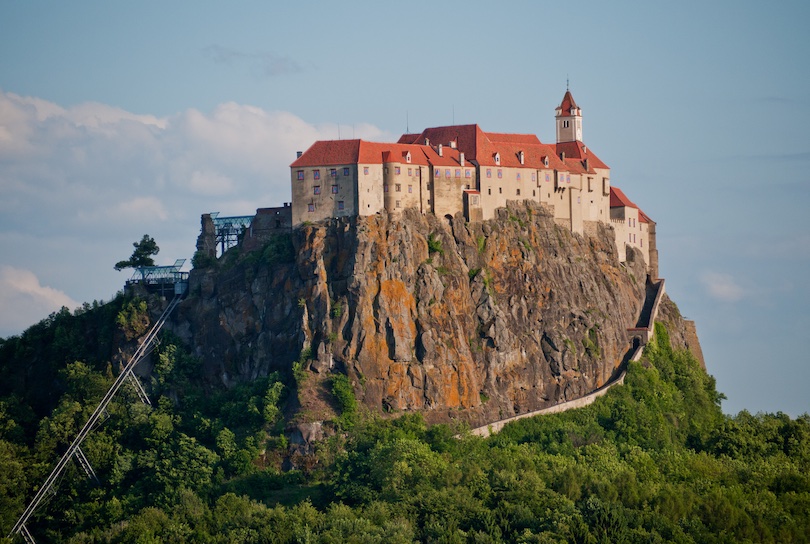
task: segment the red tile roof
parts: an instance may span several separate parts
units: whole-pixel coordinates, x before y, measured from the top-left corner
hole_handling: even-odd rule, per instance
[[[312,146],[291,164],[291,168],[308,167],[319,167],[352,164],[381,164],[387,162],[392,162],[406,164],[407,152],[411,153],[411,164],[425,166],[430,165],[459,167],[460,163],[459,149],[443,148],[443,153],[440,157],[436,150],[429,146],[411,144],[370,142],[362,140],[328,140],[315,142]]]
[[[565,153],[565,161],[567,165],[569,160],[573,160],[582,163],[587,159],[592,172],[594,168],[602,168],[609,169],[610,167],[604,163],[586,145],[581,142],[562,142],[557,144],[557,156],[561,153]],[[584,164],[579,167],[584,169]]]
[[[572,95],[569,90],[567,90],[559,107],[561,110],[560,116],[563,117],[571,116],[570,112],[571,108],[578,108],[574,100]]]
[[[457,125],[427,128],[421,134],[408,134],[404,135],[400,138],[398,143],[404,143],[424,145],[427,138],[432,146],[436,146],[442,144],[444,148],[448,148],[451,141],[456,143],[456,147],[464,152],[467,160],[477,160],[478,145],[483,135],[483,133],[478,125],[473,124],[469,125]]]
[[[485,132],[484,135],[493,143],[520,143],[528,145],[536,145],[541,143],[535,134],[519,134],[501,133]]]
[[[645,223],[653,223],[653,221],[634,203],[617,187],[611,185],[610,192],[610,208],[619,207],[630,207],[638,210],[639,217],[639,221]]]
[[[610,207],[630,207],[638,209],[638,206],[633,203],[618,187],[612,186],[610,188]]]

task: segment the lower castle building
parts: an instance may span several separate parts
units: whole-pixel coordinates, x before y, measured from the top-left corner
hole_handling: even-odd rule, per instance
[[[594,232],[598,223],[613,225],[620,259],[626,259],[628,245],[641,251],[653,277],[657,276],[657,253],[655,249],[655,223],[617,188],[611,186],[610,168],[582,142],[582,114],[569,90],[556,110],[556,144],[543,144],[535,135],[484,132],[477,124],[428,128],[417,134],[403,134],[397,143],[378,143],[358,139],[317,141],[291,164],[292,227],[333,217],[372,215],[383,212],[395,214],[412,207],[423,213],[452,217],[461,212],[468,222],[494,218],[496,208],[505,206],[508,201],[532,201],[544,206],[552,213],[557,223],[579,234]]]

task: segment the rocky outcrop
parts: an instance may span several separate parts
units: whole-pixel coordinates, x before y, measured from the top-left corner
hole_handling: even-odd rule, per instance
[[[227,385],[240,380],[250,380],[276,370],[286,371],[303,355],[311,372],[346,372],[360,401],[373,410],[384,412],[422,411],[430,422],[461,418],[475,426],[580,397],[600,387],[612,377],[628,348],[627,328],[635,323],[644,300],[645,268],[641,258],[619,264],[611,227],[600,224],[595,236],[580,236],[558,226],[544,208],[528,203],[498,210],[497,219],[481,223],[466,223],[460,215],[451,221],[407,210],[399,217],[379,216],[337,219],[296,229],[290,236],[295,251],[286,258],[281,238],[254,252],[241,255],[237,246],[209,269],[191,271],[189,296],[175,315],[172,326],[202,360],[207,377]]]

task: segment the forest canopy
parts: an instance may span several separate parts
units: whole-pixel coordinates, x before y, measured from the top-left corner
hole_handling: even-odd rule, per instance
[[[202,382],[199,364],[178,339],[166,334],[153,357],[154,367],[146,384],[153,406],[142,404],[133,390],[124,389],[109,409],[109,417],[82,446],[101,483],[94,483],[77,467],[70,467],[53,495],[29,522],[28,528],[37,540],[76,542],[429,542],[685,542],[806,542],[810,527],[810,417],[791,418],[783,414],[723,414],[714,381],[687,351],[672,351],[665,329],[659,325],[641,363],[630,363],[625,382],[586,408],[516,421],[487,440],[448,425],[429,426],[418,413],[382,418],[364,411],[341,374],[334,375],[328,388],[337,414],[327,438],[308,448],[290,442],[286,409],[307,382],[300,373],[270,375],[226,389]],[[136,299],[120,298],[73,314],[63,311],[0,345],[0,529],[7,534],[31,497],[111,383],[117,370],[111,364],[113,338],[123,338],[145,309]],[[54,384],[46,392],[34,383]]]

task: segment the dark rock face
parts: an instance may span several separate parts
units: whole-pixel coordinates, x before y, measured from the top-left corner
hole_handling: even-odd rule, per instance
[[[420,411],[432,422],[461,418],[476,426],[585,395],[607,382],[628,349],[627,328],[634,325],[644,299],[645,275],[642,260],[619,264],[611,228],[600,224],[596,236],[577,236],[556,225],[545,209],[529,204],[499,210],[497,219],[482,223],[465,223],[459,215],[451,221],[407,210],[398,218],[379,216],[335,220],[300,228],[292,233],[296,262],[267,264],[274,259],[262,250],[233,259],[226,254],[213,269],[192,271],[189,296],[174,317],[172,327],[201,357],[207,378],[225,383],[254,379],[275,370],[287,370],[304,350],[310,352],[312,372],[346,371],[360,401],[375,411]]]

